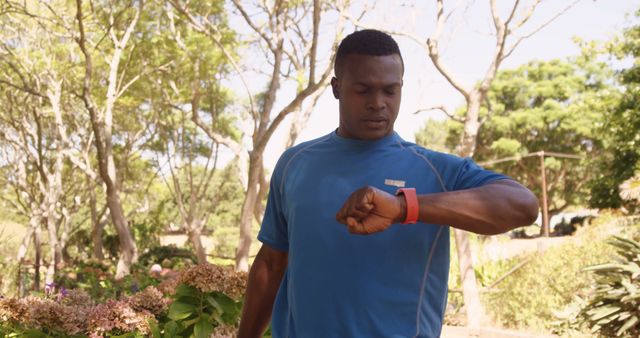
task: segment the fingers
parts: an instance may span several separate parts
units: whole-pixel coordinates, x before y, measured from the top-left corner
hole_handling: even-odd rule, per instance
[[[343,205],[336,215],[336,220],[341,223],[347,224],[347,219],[351,217],[359,221],[368,216],[375,207],[370,201],[369,193],[368,189],[371,189],[366,187],[351,194],[347,200]]]
[[[359,234],[363,235],[370,234],[372,230],[373,229],[371,229],[367,227],[361,222],[352,217],[348,217],[347,222],[347,228],[350,233],[355,234]]]
[[[350,195],[336,215],[336,220],[341,223],[346,225],[349,232],[355,234],[360,234],[365,235],[383,231],[391,225],[393,220],[383,214],[379,214],[381,205],[375,205],[380,203],[385,204],[387,200],[379,198],[376,202],[376,191],[383,196],[387,193],[382,192],[375,188],[371,187],[365,187],[356,191]]]

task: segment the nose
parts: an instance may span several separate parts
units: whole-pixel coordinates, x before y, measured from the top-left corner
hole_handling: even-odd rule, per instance
[[[384,98],[383,94],[376,91],[370,94],[368,100],[367,105],[367,109],[370,110],[376,111],[384,109],[385,105]]]

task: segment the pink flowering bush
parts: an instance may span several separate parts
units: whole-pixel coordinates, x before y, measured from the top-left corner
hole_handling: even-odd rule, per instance
[[[241,308],[241,297],[246,285],[247,274],[212,265],[206,264],[190,267],[156,286],[149,286],[134,294],[116,299],[109,299],[103,302],[96,302],[87,292],[77,289],[56,288],[53,284],[47,285],[44,297],[29,297],[21,299],[0,298],[0,336],[57,337],[161,337],[191,336],[200,337],[235,337]]]

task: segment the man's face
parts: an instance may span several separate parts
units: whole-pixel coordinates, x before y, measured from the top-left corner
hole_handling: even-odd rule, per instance
[[[334,95],[339,101],[340,120],[337,134],[343,137],[357,139],[373,140],[382,138],[392,133],[394,123],[398,115],[401,99],[403,66],[399,55],[375,56],[356,54],[348,54],[344,60],[340,73],[331,82]]]

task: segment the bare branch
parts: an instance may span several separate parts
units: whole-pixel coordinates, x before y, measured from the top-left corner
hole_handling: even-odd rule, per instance
[[[511,55],[518,45],[524,40],[532,36],[547,26],[558,18],[565,13],[579,2],[581,0],[575,0],[562,10],[545,22],[529,33],[519,37],[513,45],[507,49],[502,58],[502,59],[506,59],[507,57]]]
[[[311,47],[310,52],[309,79],[309,83],[315,83],[316,60],[317,56],[317,49],[319,32],[320,18],[321,15],[320,0],[313,0],[313,25],[312,30],[313,34]]]
[[[421,108],[415,111],[413,114],[418,114],[421,112],[427,111],[438,110],[442,111],[447,117],[457,122],[464,123],[464,118],[460,116],[457,116],[449,112],[447,108],[443,105],[438,105],[434,106],[425,108]]]
[[[515,14],[519,5],[520,1],[521,0],[516,0],[509,15],[509,16],[505,22],[505,26],[508,26],[515,16]]]
[[[532,16],[533,13],[542,0],[536,0],[527,10],[521,19],[513,26],[513,30],[516,30],[523,26]],[[513,6],[515,7],[517,4]]]
[[[391,30],[387,29],[383,29],[365,24],[358,18],[353,17],[352,15],[341,9],[340,15],[351,22],[354,26],[365,29],[380,29],[392,35],[403,36],[408,38],[412,40],[421,46],[425,46],[425,41],[421,38],[414,34],[408,32]]]
[[[462,94],[466,101],[468,102],[470,98],[470,94],[471,90],[465,86],[462,85],[459,81],[441,61],[439,52],[438,41],[442,32],[446,18],[444,15],[443,0],[437,0],[437,25],[434,33],[427,41],[427,47],[429,55],[433,63],[436,68],[458,92]]]
[[[275,53],[275,47],[272,43],[271,39],[262,29],[262,28],[257,26],[253,21],[244,8],[239,0],[233,0],[233,2],[236,7],[240,12],[245,21],[262,39],[267,45],[270,50]]]
[[[216,35],[221,36],[221,34],[217,27],[207,20],[207,27],[203,26],[197,21],[186,7],[182,6],[175,0],[171,0],[170,2],[173,7],[186,17],[193,28],[197,31],[206,35],[212,39],[215,44],[219,47],[240,78],[247,93],[250,105],[251,114],[255,118],[256,110],[253,101],[253,96],[250,90],[247,82],[240,68],[231,55]]]

